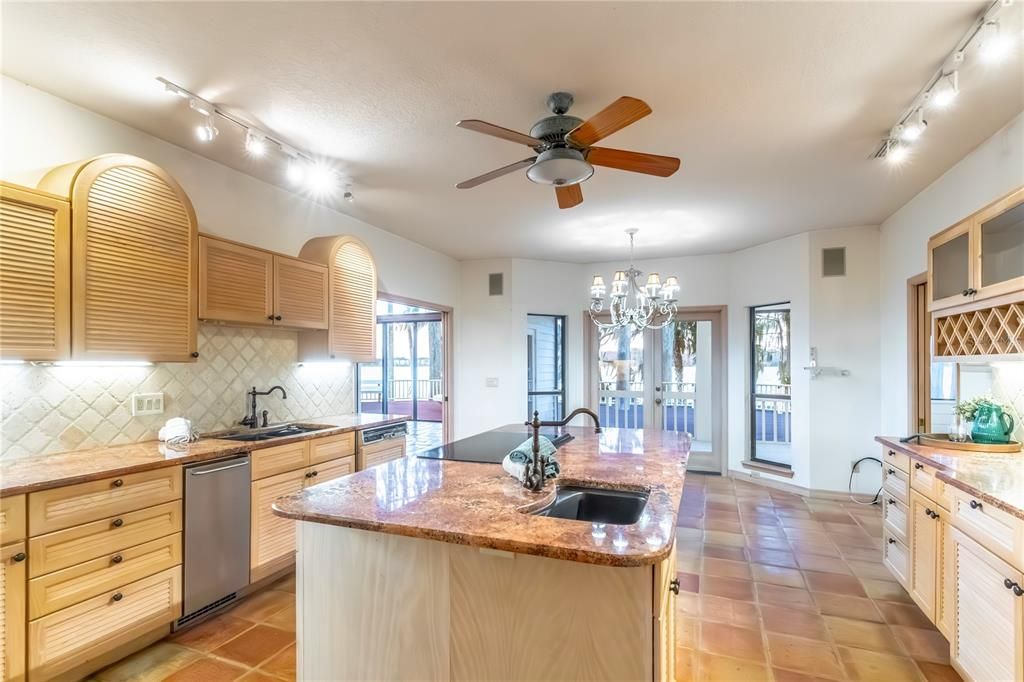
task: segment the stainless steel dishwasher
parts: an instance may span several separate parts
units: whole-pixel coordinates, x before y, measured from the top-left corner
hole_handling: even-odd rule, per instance
[[[250,551],[250,456],[246,455],[185,467],[184,505],[183,616],[177,623],[178,628],[197,621],[234,601],[237,593],[249,584]]]

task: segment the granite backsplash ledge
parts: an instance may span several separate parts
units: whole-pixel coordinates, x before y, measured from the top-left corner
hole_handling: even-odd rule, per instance
[[[280,383],[289,395],[285,401],[277,394],[261,399],[260,409],[269,409],[272,421],[306,419],[354,412],[353,367],[347,363],[298,365],[298,332],[273,329],[238,328],[201,323],[198,334],[199,359],[194,363],[161,363],[139,366],[39,366],[24,364],[0,366],[0,459],[17,458],[90,447],[155,439],[159,429],[170,417],[185,416],[202,432],[229,428],[246,414],[246,392],[254,385],[261,389]],[[132,417],[131,395],[152,392],[164,392],[163,414]]]

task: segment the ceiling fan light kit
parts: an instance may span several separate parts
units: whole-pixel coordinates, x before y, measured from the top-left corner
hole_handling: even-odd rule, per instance
[[[644,101],[630,97],[621,97],[586,121],[567,113],[573,102],[573,96],[566,92],[554,92],[547,99],[547,105],[553,115],[543,118],[531,127],[529,135],[476,119],[467,119],[456,122],[459,127],[531,147],[538,154],[456,184],[458,189],[468,189],[526,167],[527,179],[535,183],[554,186],[558,207],[565,210],[583,202],[581,184],[593,176],[595,165],[668,178],[681,166],[678,158],[596,147],[593,144],[651,113],[651,108]]]

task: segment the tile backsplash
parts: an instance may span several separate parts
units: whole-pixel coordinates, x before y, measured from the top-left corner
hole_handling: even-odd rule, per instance
[[[203,433],[230,427],[246,414],[246,393],[254,384],[260,391],[280,383],[289,393],[285,401],[277,394],[260,398],[259,410],[269,409],[271,421],[297,420],[354,412],[353,367],[346,363],[297,365],[297,332],[283,330],[238,328],[200,324],[198,341],[199,359],[194,363],[163,363],[146,366],[64,366],[0,365],[0,458],[17,458],[96,446],[154,439],[167,418],[185,416]],[[164,414],[132,417],[131,395],[152,392],[164,392]]]

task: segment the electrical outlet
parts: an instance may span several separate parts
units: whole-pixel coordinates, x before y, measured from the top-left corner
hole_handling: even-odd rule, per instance
[[[751,471],[750,473],[749,471],[749,476],[753,478],[760,478],[761,474],[757,471]]]
[[[164,410],[164,395],[161,391],[156,393],[139,393],[133,394],[131,398],[132,416],[138,416],[162,414]]]

